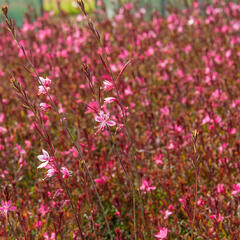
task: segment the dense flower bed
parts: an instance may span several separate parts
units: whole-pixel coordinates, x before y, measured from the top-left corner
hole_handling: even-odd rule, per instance
[[[15,31],[10,23],[10,32],[2,24],[0,43],[0,150],[1,215],[0,236],[11,239],[53,239],[195,239],[239,239],[240,201],[239,155],[240,149],[239,122],[240,88],[240,5],[215,1],[214,5],[199,6],[195,1],[192,8],[179,12],[172,9],[166,19],[154,13],[149,21],[144,20],[145,10],[132,11],[133,5],[125,4],[112,20],[108,20],[104,11],[100,11],[93,22],[80,14],[75,21],[62,14],[60,19],[47,14],[32,23],[27,18],[21,29],[17,29],[16,42],[11,33]],[[7,8],[2,8],[6,15]]]

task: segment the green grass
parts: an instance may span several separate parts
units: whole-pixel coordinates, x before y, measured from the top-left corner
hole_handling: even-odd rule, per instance
[[[74,0],[61,0],[60,3],[61,1],[60,7],[61,5],[61,9],[70,14],[75,14],[79,13],[79,9],[73,6]],[[53,11],[56,13],[58,13],[57,0],[44,0],[43,2],[44,10],[49,11]],[[85,3],[85,7],[87,12],[94,10],[95,6],[95,1],[93,0],[85,0],[84,3]]]

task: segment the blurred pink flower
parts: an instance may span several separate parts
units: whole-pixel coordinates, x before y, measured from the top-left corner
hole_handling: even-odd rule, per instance
[[[233,189],[234,189],[231,194],[234,195],[236,195],[240,193],[240,183],[236,184],[233,184]]]
[[[47,233],[43,233],[45,234],[43,235],[45,240],[55,240],[55,233],[53,233],[55,232],[51,233],[51,235],[48,235]]]
[[[160,164],[162,165],[163,163],[162,158],[162,154],[155,154],[154,160],[157,165]]]
[[[72,174],[73,173],[66,168],[67,167],[62,167],[60,171],[61,171],[62,174],[64,179],[70,178],[68,177],[72,175]]]
[[[51,107],[49,104],[42,102],[44,103],[40,103],[40,108],[42,111],[46,111],[52,108]]]
[[[106,91],[109,91],[113,89],[114,87],[113,83],[107,80],[106,79],[103,83],[104,85],[103,89]]]
[[[1,201],[1,204],[0,211],[3,215],[7,216],[9,210],[10,211],[16,211],[16,207],[14,205],[13,207],[10,199],[7,203],[7,201]]]
[[[107,103],[118,102],[118,100],[114,97],[108,97],[104,99],[104,102]]]
[[[158,240],[165,239],[166,238],[168,233],[168,229],[167,228],[163,228],[159,227],[159,231],[160,230],[156,235],[154,235]]]
[[[145,179],[142,180],[142,186],[141,184],[140,190],[145,191],[143,192],[148,192],[152,190],[155,190],[156,188],[156,186],[152,186],[152,182],[150,179],[149,181]]]

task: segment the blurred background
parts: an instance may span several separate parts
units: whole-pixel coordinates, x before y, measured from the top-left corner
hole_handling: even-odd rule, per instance
[[[77,8],[74,0],[0,0],[0,5],[7,3],[9,6],[9,15],[16,21],[17,25],[21,26],[23,22],[24,14],[29,9],[37,15],[39,15],[44,11],[54,11],[56,15],[58,12],[58,6],[57,1],[61,7],[61,9],[70,14],[77,14],[80,12]],[[137,6],[146,8],[148,14],[156,10],[160,12],[163,16],[167,16],[167,10],[168,6],[173,6],[177,8],[182,8],[188,4],[192,3],[192,0],[99,0],[84,0],[86,7],[89,12],[94,11],[98,7],[100,2],[104,2],[106,7],[107,12],[109,17],[112,17],[114,15],[114,11],[120,6],[126,2],[134,2]],[[215,0],[194,0],[198,1],[201,6],[206,2],[211,2]],[[239,0],[232,0],[232,2],[236,2]],[[3,18],[1,15],[1,22]],[[226,0],[227,3],[230,0]]]

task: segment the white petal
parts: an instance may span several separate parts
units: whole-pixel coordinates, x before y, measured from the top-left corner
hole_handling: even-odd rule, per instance
[[[95,121],[100,122],[102,122],[102,120],[100,116],[95,116]]]
[[[117,124],[113,121],[111,120],[106,122],[107,124],[107,125],[111,126],[115,126]]]
[[[47,166],[48,162],[47,160],[46,162],[44,162],[37,167],[38,168],[43,168]]]
[[[42,151],[45,157],[49,158],[49,155],[47,151],[43,149]]]
[[[45,162],[46,160],[44,155],[38,155],[37,157],[41,162]]]

